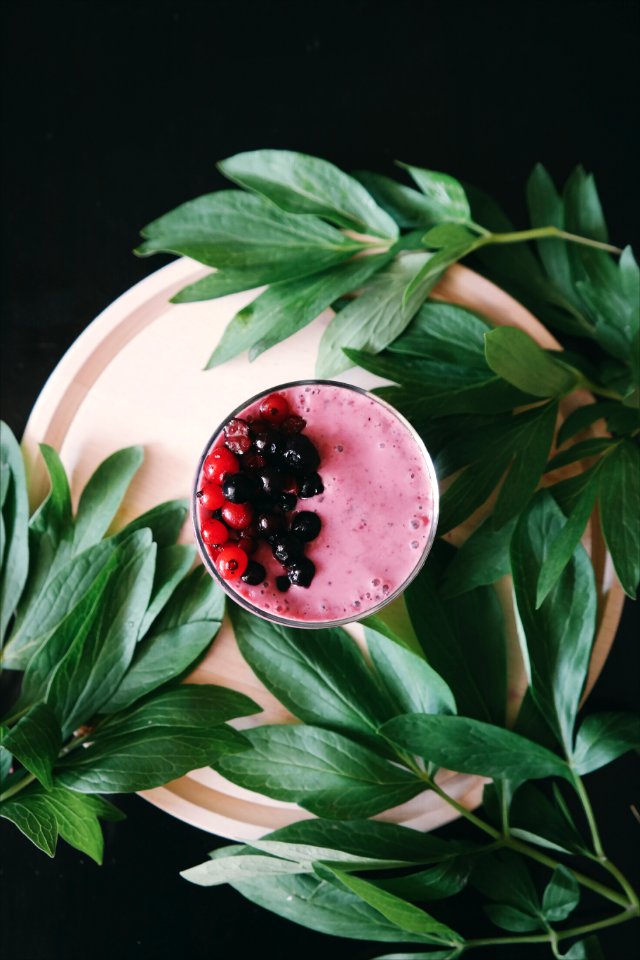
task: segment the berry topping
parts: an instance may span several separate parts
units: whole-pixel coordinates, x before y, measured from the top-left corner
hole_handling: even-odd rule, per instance
[[[279,424],[286,419],[290,411],[289,405],[285,397],[281,394],[277,393],[273,393],[268,396],[260,403],[259,412],[262,419],[271,423]]]
[[[271,441],[274,434],[271,430],[266,429],[255,433],[253,441],[253,447],[258,454],[265,456],[268,454]]]
[[[250,560],[241,578],[247,585],[256,586],[263,582],[266,576],[266,571],[263,565],[255,561]]]
[[[225,524],[216,519],[212,519],[203,522],[201,526],[201,535],[205,544],[215,546],[223,545],[229,538],[229,533]]]
[[[289,469],[298,470],[302,470],[306,472],[311,472],[316,470],[320,462],[320,457],[316,448],[309,438],[302,434],[295,434],[287,438],[285,449],[282,454],[282,458]]]
[[[297,537],[290,533],[283,533],[277,535],[274,539],[272,545],[272,551],[275,558],[281,563],[286,566],[296,561],[302,557],[304,548],[302,541]]]
[[[293,585],[304,587],[306,588],[310,586],[316,571],[314,563],[308,558],[303,557],[298,561],[288,567],[288,578]]]
[[[321,522],[319,517],[316,513],[309,511],[303,511],[295,515],[291,523],[291,532],[304,542],[308,542],[316,538],[320,532],[321,528]]]
[[[258,546],[258,541],[254,536],[246,535],[246,531],[242,531],[240,538],[238,541],[238,545],[243,551],[249,555],[253,554],[256,550]]]
[[[242,457],[241,465],[243,469],[250,470],[258,470],[262,468],[267,464],[264,456],[260,454],[250,452]]]
[[[225,498],[232,503],[238,504],[245,503],[251,499],[256,492],[257,486],[255,481],[252,476],[242,473],[234,473],[226,476],[223,482],[222,489]]]
[[[237,458],[230,450],[225,447],[218,447],[211,452],[204,461],[203,472],[206,479],[215,484],[221,484],[226,473],[231,472],[236,472],[239,468],[239,462]]]
[[[324,490],[324,486],[321,477],[316,473],[301,476],[299,484],[299,494],[300,498],[307,499],[322,493]]]
[[[226,447],[235,454],[241,455],[249,452],[252,444],[251,441],[249,424],[244,420],[239,418],[234,418],[228,422],[224,428],[225,442]]]
[[[293,493],[289,492],[285,492],[280,495],[280,505],[283,511],[288,512],[292,511],[295,507],[297,502],[297,496]]]
[[[262,493],[272,496],[279,494],[283,488],[282,476],[273,468],[266,467],[256,473],[256,478]]]
[[[284,593],[288,591],[291,585],[291,581],[287,575],[282,575],[275,578],[276,587],[279,591]]]
[[[222,508],[222,517],[225,523],[233,529],[240,530],[245,529],[252,523],[254,515],[253,507],[248,503],[232,503],[227,501]]]
[[[230,544],[223,547],[215,558],[215,565],[221,577],[226,580],[235,580],[240,578],[247,568],[249,561],[246,553],[234,544]]]
[[[259,516],[256,524],[259,536],[268,540],[285,531],[286,527],[285,519],[281,514],[271,513],[264,513]]]
[[[200,490],[195,494],[201,506],[212,511],[216,510],[222,506],[225,498],[219,485],[211,482],[205,482]]]
[[[304,429],[306,425],[306,420],[300,416],[294,415],[286,417],[281,426],[282,432],[289,435],[301,433]]]

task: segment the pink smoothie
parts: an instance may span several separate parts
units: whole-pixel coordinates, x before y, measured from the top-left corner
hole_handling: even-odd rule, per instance
[[[285,593],[278,592],[274,579],[283,573],[283,568],[273,557],[269,545],[262,541],[252,558],[263,564],[268,576],[259,586],[250,586],[241,581],[224,582],[224,587],[266,617],[308,625],[359,619],[389,600],[403,588],[422,563],[433,539],[437,500],[433,468],[425,450],[408,424],[387,406],[370,395],[345,385],[313,382],[274,390],[286,397],[292,412],[308,421],[304,432],[317,448],[322,459],[318,470],[324,484],[324,493],[309,499],[299,500],[296,509],[315,511],[323,522],[319,537],[306,545],[305,553],[316,566],[316,574],[309,588],[293,586]],[[234,415],[242,418],[258,416],[259,399]],[[204,559],[210,571],[214,567],[205,552]],[[215,437],[209,450],[220,441]]]

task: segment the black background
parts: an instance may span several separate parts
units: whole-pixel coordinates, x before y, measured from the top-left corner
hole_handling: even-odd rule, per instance
[[[346,169],[365,167],[391,173],[394,158],[447,171],[489,190],[520,223],[524,221],[523,183],[534,162],[542,159],[558,182],[579,161],[596,174],[614,243],[637,243],[637,4],[611,2],[550,3],[408,2],[159,2],[78,2],[3,4],[3,307],[2,413],[19,436],[37,395],[58,360],[93,317],[115,297],[169,258],[139,261],[131,255],[139,227],[185,199],[224,186],[213,162],[241,150],[269,146],[296,149],[326,157]],[[242,959],[265,955],[280,960],[329,955],[364,960],[393,948],[323,937],[263,912],[227,888],[206,891],[179,880],[178,870],[200,861],[219,841],[131,797],[118,801],[130,819],[106,828],[105,864],[101,869],[63,844],[51,862],[5,823],[0,824],[2,890],[0,944],[12,960],[104,960],[161,960],[193,954]],[[629,811],[638,787],[637,758],[628,756],[587,779],[611,858],[638,880],[638,824]],[[628,603],[615,647],[586,709],[634,709],[638,693],[637,611]],[[473,898],[454,909],[443,904],[441,918],[468,933],[490,933]],[[613,927],[602,935],[607,957],[626,960],[637,955],[632,928]],[[508,958],[549,956],[545,949],[503,947],[499,955]],[[584,898],[575,922],[598,916],[605,903]],[[471,954],[480,960],[498,955],[492,948]]]

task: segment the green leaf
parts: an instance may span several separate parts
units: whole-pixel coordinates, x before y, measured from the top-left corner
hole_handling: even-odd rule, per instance
[[[565,226],[563,202],[543,164],[536,164],[526,185],[527,201],[531,223],[533,227],[555,226],[562,230]],[[536,242],[538,252],[548,275],[563,293],[573,300],[571,270],[567,244],[556,239],[543,239]]]
[[[640,577],[640,525],[637,520],[640,515],[640,448],[632,441],[626,441],[608,456],[600,471],[598,488],[601,521],[603,533],[617,575],[626,594],[634,599]]]
[[[583,775],[598,769],[630,750],[640,750],[640,715],[629,713],[616,713],[610,712],[587,716],[578,731],[572,761],[577,773]]]
[[[214,763],[222,754],[246,749],[244,737],[225,724],[202,725],[203,718],[216,716],[216,712],[203,703],[200,692],[194,705],[170,703],[154,704],[154,700],[148,701],[121,721],[96,732],[89,746],[66,757],[56,768],[57,778],[62,784],[81,793],[132,793],[139,790],[148,790],[183,776],[190,771]],[[219,688],[208,688],[213,695]]]
[[[310,873],[309,869],[297,863],[268,856],[252,855],[244,856],[230,856],[206,861],[193,867],[180,872],[181,876],[188,881],[200,886],[207,887],[236,882],[241,883],[245,880],[262,877],[268,878],[272,876]]]
[[[367,282],[371,276],[389,262],[389,256],[384,254],[369,256],[316,273],[311,276],[279,283],[269,288],[236,314],[225,328],[222,337],[207,364],[207,369],[216,366],[249,349],[251,359],[290,336],[311,322],[338,298],[357,289]]]
[[[174,545],[158,550],[151,596],[150,601],[139,629],[139,640],[147,633],[153,622],[167,603],[179,584],[184,578],[191,568],[195,557],[195,547],[183,545]]]
[[[142,447],[136,446],[117,451],[100,464],[86,485],[80,498],[76,517],[74,537],[74,551],[79,552],[98,542],[110,525],[133,477],[143,462],[144,452]]]
[[[2,495],[2,548],[0,552],[0,648],[10,620],[14,613],[26,582],[29,562],[28,527],[28,504],[24,466],[19,446],[12,432],[6,423],[0,421],[0,483]]]
[[[484,334],[491,329],[485,321],[468,310],[457,305],[438,301],[427,301],[420,309],[404,332],[388,346],[390,351],[411,356],[419,356],[432,360],[439,360],[452,366],[467,368],[469,372],[474,371],[481,371],[484,376],[490,376],[484,355]]]
[[[170,298],[170,302],[177,304],[202,301],[214,299],[234,293],[253,289],[268,283],[292,279],[291,272],[286,265],[273,267],[230,269],[217,270],[186,286]],[[302,267],[304,276],[306,271]]]
[[[382,733],[402,748],[450,770],[490,777],[494,779],[536,779],[548,776],[569,776],[567,765],[552,752],[513,732],[465,717],[410,714],[389,720],[382,728]]]
[[[424,660],[424,654],[416,635],[408,613],[404,596],[400,595],[377,613],[369,616],[360,621],[365,627],[369,627],[420,657]]]
[[[333,867],[319,863],[316,867],[316,873],[322,879],[343,887],[354,893],[389,921],[397,926],[399,930],[417,935],[425,942],[435,943],[450,942],[456,940],[460,941],[459,935],[427,913],[404,900],[379,888],[372,883]]]
[[[518,521],[511,545],[511,558],[517,607],[525,639],[533,699],[569,755],[572,747],[573,727],[588,667],[595,629],[596,599],[593,569],[584,549],[579,545],[555,585],[539,608],[535,606],[540,571],[548,556],[553,542],[564,524],[564,516],[548,492],[540,491]]]
[[[536,594],[536,610],[540,607],[557,582],[562,572],[570,561],[579,543],[594,508],[597,491],[597,474],[594,473],[577,500],[566,521],[550,545],[547,556],[540,569]]]
[[[61,611],[59,622],[36,648],[28,661],[22,682],[20,705],[32,704],[46,697],[53,674],[71,648],[82,643],[98,618],[101,602],[117,564],[117,553],[114,551],[89,585],[77,603],[66,613]]]
[[[590,458],[619,445],[620,440],[603,437],[594,437],[573,444],[566,450],[562,451],[554,456],[549,462],[546,467],[545,472],[549,472],[580,460]]]
[[[221,624],[215,621],[202,621],[187,624],[156,633],[144,639],[137,647],[131,664],[115,692],[101,708],[102,713],[115,713],[128,707],[143,696],[185,672],[198,657],[209,647]]]
[[[41,782],[46,788],[53,787],[52,769],[62,745],[62,737],[60,725],[53,711],[44,703],[40,703],[30,709],[2,739],[2,746],[19,760],[21,764]]]
[[[459,220],[466,222],[472,218],[468,200],[461,184],[449,175],[432,171],[402,163],[397,164],[407,170],[427,199],[435,221],[444,220],[451,221]]]
[[[456,713],[455,699],[446,683],[425,661],[394,641],[369,628],[365,628],[365,637],[369,653],[381,681],[399,713]]]
[[[464,231],[468,235],[464,239],[461,231],[458,239],[449,246],[443,247],[436,252],[409,283],[403,294],[403,304],[407,304],[414,298],[420,295],[424,298],[430,292],[446,270],[453,264],[462,259],[476,248],[480,242],[477,236]]]
[[[9,800],[0,803],[0,816],[5,818],[14,823],[27,838],[50,857],[54,856],[57,842],[58,832],[57,820],[42,794],[32,794],[25,790]]]
[[[514,458],[508,473],[498,495],[493,511],[493,520],[494,528],[499,529],[519,515],[531,498],[543,474],[554,437],[558,408],[557,403],[551,403],[544,407],[538,408],[534,416],[524,424],[517,434],[514,441]]]
[[[99,742],[104,737],[114,738],[140,732],[153,727],[168,727],[181,728],[200,727],[208,730],[228,720],[261,712],[261,708],[247,696],[229,688],[206,684],[183,684],[163,692],[124,712],[110,718],[91,739]]]
[[[189,510],[188,501],[184,499],[175,499],[157,505],[139,516],[129,523],[112,539],[116,542],[120,542],[133,532],[146,528],[151,530],[153,540],[160,549],[174,545],[178,539]]]
[[[558,360],[537,345],[527,333],[515,327],[498,327],[485,336],[487,364],[494,372],[524,392],[540,397],[562,397],[576,387],[581,379],[579,373]]]
[[[242,755],[224,757],[214,766],[226,777],[241,786],[280,800],[296,802],[318,816],[337,818],[370,816],[409,800],[424,789],[423,782],[399,766],[390,764],[368,749],[337,733],[312,726],[279,725],[260,727],[244,732],[252,747]]]
[[[229,179],[271,201],[285,211],[295,214],[314,214],[343,227],[392,239],[398,236],[397,224],[377,204],[360,183],[325,160],[304,154],[285,150],[263,150],[238,154],[219,163],[217,168]]]
[[[432,206],[425,195],[394,180],[383,175],[367,171],[357,171],[352,174],[368,191],[381,208],[389,214],[401,228],[423,227],[434,223],[438,218],[433,215]]]
[[[379,860],[406,861],[420,864],[443,861],[454,858],[461,852],[459,846],[430,833],[426,833],[392,823],[363,819],[335,820],[310,819],[296,822],[269,834],[263,839],[272,842],[313,845],[328,848],[356,858],[373,857]]]
[[[580,899],[580,888],[574,874],[563,865],[559,865],[555,870],[543,894],[542,908],[545,919],[552,924],[566,919],[571,914],[578,904]]]
[[[532,916],[517,908],[504,904],[491,904],[484,907],[485,912],[489,919],[497,926],[508,931],[517,932],[525,932],[543,928],[544,924],[540,918]]]
[[[432,228],[423,236],[423,243],[427,246],[433,249],[441,249],[467,245],[470,241],[474,246],[478,236],[472,233],[464,226],[457,224],[445,223]]]
[[[329,883],[308,875],[268,877],[231,884],[234,888],[251,902],[291,921],[320,932],[353,939],[398,942],[399,931],[396,925],[386,920],[381,913],[366,904],[360,897],[344,888],[338,888]],[[424,941],[421,935],[402,933],[401,939],[406,942],[420,943]]]
[[[70,537],[73,522],[70,489],[66,472],[57,452],[50,446],[46,444],[40,444],[40,449],[50,478],[50,490],[47,496],[32,516],[29,524],[30,529],[41,535],[50,534],[55,547],[65,536]]]
[[[144,241],[135,252],[142,256],[163,252],[191,257],[209,266],[238,269],[287,268],[287,278],[316,272],[347,258],[367,245],[346,237],[336,229],[313,216],[300,217],[280,211],[271,202],[243,192],[228,190],[205,195],[183,204],[150,224],[141,231]]]
[[[413,386],[401,389],[390,387],[377,388],[373,392],[392,404],[421,432],[427,431],[433,424],[433,417],[458,414],[494,414],[511,410],[516,406],[527,402],[526,396],[498,377],[491,378],[466,387],[450,388],[434,392]],[[380,369],[379,361],[388,358],[370,356],[366,354],[346,351],[353,361],[365,369],[391,379],[396,377]]]
[[[571,948],[565,954],[561,955],[562,960],[606,960],[598,940],[596,936],[591,936],[583,940],[579,941],[573,944]]]
[[[495,530],[491,518],[483,522],[457,551],[443,578],[441,589],[443,598],[456,597],[473,589],[478,586],[490,585],[510,573],[511,568],[509,548],[517,517]]]
[[[538,895],[529,870],[523,858],[510,850],[501,850],[478,859],[471,874],[471,884],[484,895],[495,901],[502,901],[512,907],[517,908],[530,916],[539,919],[540,905]]]
[[[558,431],[556,444],[559,448],[569,439],[585,430],[600,419],[607,419],[611,414],[615,415],[620,409],[620,404],[610,401],[604,401],[593,403],[589,403],[572,411],[562,424]]]
[[[530,782],[518,787],[512,802],[510,814],[511,833],[519,839],[561,852],[586,853],[588,848],[578,831],[558,789],[557,784],[553,784],[555,802],[551,801],[543,791]]]
[[[64,619],[71,614],[95,583],[102,572],[108,568],[112,570],[112,561],[117,545],[114,540],[98,543],[70,560],[51,576],[24,610],[3,653],[3,664],[10,669],[24,670],[32,657],[61,624]]]
[[[202,565],[198,565],[178,586],[171,598],[154,623],[154,633],[159,633],[189,623],[200,621],[221,621],[224,613],[225,594]]]
[[[362,735],[379,750],[383,745],[376,734],[380,724],[393,715],[393,706],[373,676],[355,642],[344,630],[337,628],[316,629],[312,631],[284,627],[259,618],[232,603],[229,610],[238,646],[243,656],[256,675],[284,706],[305,723],[322,725],[335,730]]]
[[[348,368],[349,364],[343,352],[343,348],[353,348],[377,354],[396,338],[406,327],[426,297],[430,288],[421,289],[407,302],[403,303],[403,294],[411,279],[415,277],[429,257],[428,253],[405,253],[373,277],[364,292],[336,315],[327,327],[320,342],[315,374],[320,377],[332,377]]]
[[[456,894],[465,887],[470,871],[470,861],[464,858],[456,858],[448,862],[434,867],[401,877],[385,878],[372,881],[375,885],[388,892],[407,900],[422,902],[443,899]]]
[[[341,864],[343,869],[356,870],[386,870],[412,866],[408,861],[381,859],[366,857],[354,856],[341,850],[309,844],[292,843],[266,839],[251,841],[251,847],[271,856],[278,857],[303,865],[312,871],[314,862],[319,861]]]
[[[47,688],[47,700],[59,717],[65,736],[100,710],[116,690],[132,659],[143,618],[150,599],[155,563],[156,545],[145,544],[136,550],[136,539],[142,540],[144,531],[140,531],[129,538],[130,549],[126,553],[124,543],[115,554],[117,568],[111,576],[104,594],[100,596],[97,616],[87,634],[76,637],[57,665]]]
[[[411,619],[428,661],[449,686],[454,696],[460,713],[500,725],[504,723],[506,696],[506,651],[503,617],[500,605],[494,590],[485,587],[477,588],[451,600],[444,600],[438,591],[430,563],[426,565],[404,594]],[[433,563],[438,557],[438,552],[432,552]]]
[[[501,452],[492,457],[488,450],[482,460],[478,460],[466,468],[445,491],[440,503],[440,514],[438,524],[439,532],[443,534],[459,525],[486,501],[495,488],[510,464],[511,451],[505,443]]]

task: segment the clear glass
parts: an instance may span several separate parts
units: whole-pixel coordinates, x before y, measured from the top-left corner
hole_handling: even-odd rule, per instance
[[[318,379],[310,379],[288,382],[274,386],[246,400],[229,413],[212,434],[205,447],[198,463],[192,491],[192,519],[196,541],[203,563],[210,574],[233,600],[245,609],[264,619],[281,625],[309,629],[313,629],[344,625],[359,620],[376,613],[403,593],[422,568],[432,547],[436,533],[439,511],[439,491],[435,469],[427,448],[419,435],[407,420],[385,400],[359,387],[338,381]],[[223,579],[217,570],[201,538],[199,527],[196,494],[198,490],[204,460],[222,433],[225,425],[233,418],[270,394],[285,390],[318,385],[325,385],[352,391],[366,397],[385,408],[408,432],[422,455],[431,487],[432,509],[430,528],[424,547],[410,573],[397,588],[375,604],[345,617],[315,621],[303,620],[290,616],[282,616],[260,608],[236,591],[231,582]]]

